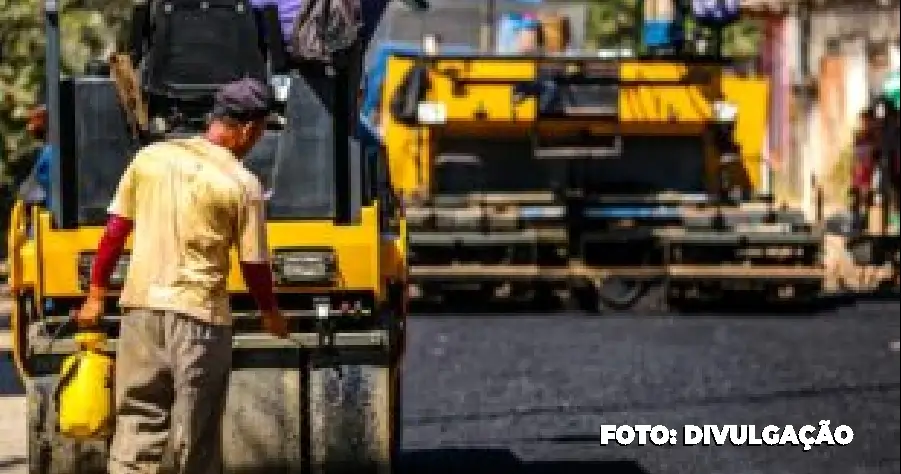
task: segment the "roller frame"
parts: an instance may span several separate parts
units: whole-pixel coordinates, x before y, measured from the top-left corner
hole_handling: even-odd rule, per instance
[[[400,446],[400,383],[399,364],[403,343],[403,323],[387,314],[369,329],[293,333],[288,341],[257,333],[237,333],[234,339],[233,367],[224,419],[223,447],[226,474],[289,472],[324,474],[390,474]],[[59,436],[56,425],[56,409],[50,395],[55,385],[60,364],[76,348],[70,338],[62,337],[49,345],[47,330],[34,322],[28,329],[29,351],[27,362],[31,376],[25,380],[28,427],[29,474],[98,474],[106,472],[109,440],[76,442]],[[105,349],[114,354],[116,339],[110,339]]]

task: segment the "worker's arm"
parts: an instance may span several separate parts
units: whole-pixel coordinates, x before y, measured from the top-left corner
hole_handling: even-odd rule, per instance
[[[116,215],[111,215],[108,221],[103,235],[100,241],[92,268],[91,277],[91,296],[102,296],[108,285],[109,279],[125,246],[127,240],[133,228],[132,220]]]
[[[277,310],[277,306],[273,288],[272,276],[267,241],[266,224],[261,186],[257,182],[248,187],[239,213],[237,235],[237,248],[242,274],[249,291],[255,300],[260,310],[265,313]]]
[[[241,262],[241,268],[243,277],[248,288],[259,308],[263,312],[269,312],[277,310],[277,306],[273,290],[272,279],[270,265],[267,263],[257,263]]]
[[[132,231],[135,212],[137,169],[140,158],[140,153],[132,162],[126,170],[118,185],[116,192],[108,209],[110,217],[100,241],[92,268],[90,297],[102,297],[108,285],[109,279],[124,248],[128,237]]]
[[[75,320],[79,327],[85,328],[94,327],[98,324],[104,305],[104,299],[110,276],[114,270],[128,237],[132,230],[135,216],[136,186],[137,177],[136,164],[138,157],[136,157],[129,166],[120,181],[112,201],[108,209],[110,216],[103,235],[100,240],[91,271],[91,279],[88,297],[74,316]]]

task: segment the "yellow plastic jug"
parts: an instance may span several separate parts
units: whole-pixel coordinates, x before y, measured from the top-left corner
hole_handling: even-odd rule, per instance
[[[59,432],[64,436],[77,439],[103,439],[111,434],[113,427],[113,359],[102,352],[103,345],[106,340],[105,334],[98,332],[80,332],[75,335],[75,341],[78,346],[78,351],[64,360],[60,371],[58,385],[55,395],[58,413]]]

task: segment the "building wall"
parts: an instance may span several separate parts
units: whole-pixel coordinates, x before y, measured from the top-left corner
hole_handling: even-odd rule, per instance
[[[785,172],[776,174],[782,182],[775,185],[793,199],[800,199],[803,206],[813,216],[815,196],[811,183],[815,181],[828,185],[839,159],[849,146],[858,115],[868,104],[872,90],[879,84],[884,73],[890,66],[891,49],[897,49],[899,33],[899,2],[895,0],[884,6],[874,0],[832,1],[811,14],[807,39],[804,19],[791,5],[784,9],[791,12],[783,21],[783,28],[773,46],[781,51],[774,55],[785,61],[792,84],[805,84],[805,72],[813,81],[813,95],[805,96],[803,87],[795,87],[788,100],[790,125],[783,126],[780,117],[774,116],[771,121],[772,126],[790,131],[789,144],[782,143],[778,132],[770,132],[770,147],[780,151],[773,153]],[[845,189],[826,189],[827,197],[835,207],[845,195]],[[778,67],[769,72],[775,84],[774,93],[778,93],[781,74]],[[784,98],[772,98],[774,105]],[[773,107],[774,114],[780,114],[778,107]]]
[[[822,57],[835,53],[834,43],[838,41],[839,50],[845,49],[847,42],[859,39],[872,43],[891,42],[897,43],[899,36],[899,16],[901,10],[896,0],[892,6],[882,7],[877,0],[862,0],[851,2],[841,2],[845,4],[814,13],[811,26],[810,51],[810,63],[811,71],[816,71]]]

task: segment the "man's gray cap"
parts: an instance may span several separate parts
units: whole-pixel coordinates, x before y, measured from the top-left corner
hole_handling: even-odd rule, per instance
[[[246,78],[226,84],[221,87],[215,95],[212,113],[213,117],[226,117],[241,120],[253,120],[266,117],[270,113],[274,100],[273,92],[270,86],[252,78]]]

